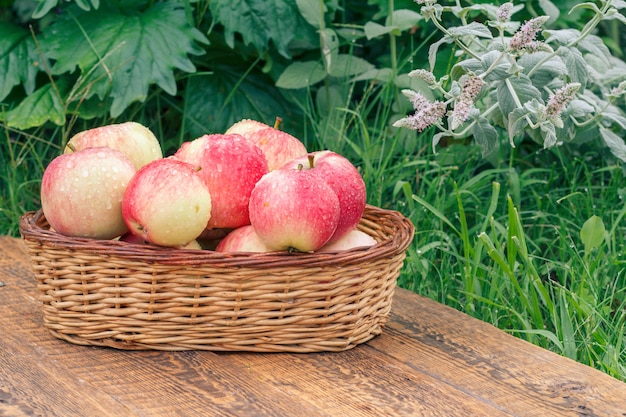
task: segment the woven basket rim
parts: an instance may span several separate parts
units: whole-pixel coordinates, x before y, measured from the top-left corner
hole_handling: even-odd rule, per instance
[[[25,213],[20,220],[20,232],[23,239],[46,246],[73,250],[100,256],[104,255],[129,260],[157,264],[187,266],[209,265],[217,267],[231,267],[274,268],[278,266],[320,266],[353,264],[395,256],[405,251],[413,240],[414,227],[410,220],[397,211],[367,205],[359,226],[360,229],[382,229],[386,237],[373,246],[366,248],[357,248],[343,251],[300,253],[284,251],[263,253],[241,252],[229,252],[225,253],[208,250],[177,249],[112,240],[101,240],[66,236],[51,230],[41,209]]]

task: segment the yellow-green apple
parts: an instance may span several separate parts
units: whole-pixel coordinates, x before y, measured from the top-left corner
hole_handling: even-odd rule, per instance
[[[242,119],[229,127],[224,133],[227,134],[238,134],[244,136],[258,130],[266,129],[271,127],[269,125],[259,121],[251,119]]]
[[[305,146],[299,139],[284,131],[279,130],[278,125],[281,119],[277,118],[276,124],[272,127],[260,122],[248,119],[245,119],[236,123],[229,128],[225,133],[237,133],[253,141],[262,151],[267,161],[269,170],[271,171],[281,167],[292,159],[308,154]]]
[[[329,241],[339,223],[340,209],[339,199],[329,184],[312,169],[282,169],[271,171],[260,179],[253,190],[250,199],[250,221],[256,232],[270,250],[295,250],[303,252],[315,251]]]
[[[165,158],[152,161],[137,171],[127,186],[122,202],[122,215],[130,231],[146,241],[160,246],[181,247],[196,239],[203,231],[211,216],[212,197],[199,174],[198,167],[173,158]]]
[[[251,192],[258,180],[268,172],[267,163],[260,149],[249,140],[238,134],[212,134],[202,136],[192,141],[183,143],[173,157],[202,168],[199,173],[211,193],[213,204],[211,217],[207,225],[207,229],[222,228],[236,228],[250,223],[248,205]]]
[[[325,150],[311,153],[306,156],[297,158],[289,162],[281,169],[296,170],[300,165],[305,170],[312,170],[329,184],[338,197],[341,209],[340,220],[335,232],[329,241],[334,241],[357,226],[363,214],[366,204],[366,186],[358,170],[347,158],[332,151]]]
[[[122,152],[106,147],[96,147],[69,154],[64,154],[57,157],[46,167],[42,178],[40,194],[43,212],[51,227],[59,233],[70,236],[98,239],[111,239],[124,234],[128,230],[123,220],[121,207],[123,195],[128,184],[136,171],[130,160]]]
[[[252,225],[246,225],[235,229],[232,231],[221,240],[215,249],[218,252],[269,252],[270,250],[260,238]]]
[[[125,122],[125,123],[105,125],[79,132],[70,138],[65,148],[64,153],[69,153],[79,151],[86,148],[107,146],[122,152],[131,160],[137,170],[153,160],[162,158],[162,150],[159,141],[149,129],[141,124],[136,122]]]
[[[324,245],[319,251],[340,251],[365,247],[370,247],[376,244],[377,242],[373,237],[358,229],[352,229],[337,239]]]

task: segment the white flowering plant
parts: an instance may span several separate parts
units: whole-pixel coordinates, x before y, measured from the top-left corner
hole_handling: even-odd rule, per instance
[[[526,138],[539,142],[544,148],[598,142],[597,146],[607,147],[616,158],[626,163],[626,145],[622,138],[626,130],[626,118],[623,109],[626,86],[626,63],[614,56],[595,31],[602,20],[616,20],[626,24],[626,17],[621,13],[626,7],[626,0],[613,0],[579,3],[573,9],[584,9],[593,15],[582,29],[547,29],[547,24],[555,17],[537,16],[521,23],[512,18],[525,7],[508,2],[498,6],[491,4],[473,4],[464,8],[459,0],[449,7],[435,0],[415,0],[424,19],[433,23],[443,36],[429,46],[428,69],[415,69],[407,75],[422,81],[433,92],[406,89],[402,91],[415,108],[409,115],[394,122],[394,126],[421,131],[434,126],[437,130],[433,137],[434,151],[443,137],[462,139],[472,137],[485,156],[498,147],[501,141],[515,147]],[[438,79],[433,73],[439,49],[445,44],[454,44],[457,51],[456,62],[449,72]],[[457,26],[443,25],[443,13],[449,13],[461,23]],[[478,13],[485,17],[484,23],[475,18],[468,22],[468,15]],[[549,11],[559,10],[553,6]],[[543,4],[552,4],[547,0]]]

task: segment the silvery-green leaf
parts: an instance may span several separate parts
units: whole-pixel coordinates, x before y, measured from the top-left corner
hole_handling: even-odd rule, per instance
[[[540,126],[540,130],[542,135],[544,139],[544,149],[550,148],[558,144],[558,140],[556,134],[556,128],[554,124],[550,122],[543,122]]]
[[[555,42],[560,45],[567,45],[576,40],[580,35],[580,31],[573,29],[561,29],[559,30],[545,30],[542,32],[545,39],[547,43],[551,43]]]
[[[553,23],[557,20],[560,14],[560,10],[549,0],[539,0],[539,4],[545,13],[543,13],[551,18],[547,22],[548,24]]]
[[[433,71],[436,63],[436,56],[440,45],[447,43],[452,43],[453,39],[448,36],[444,36],[438,41],[432,43],[429,48],[428,57],[431,72]]]
[[[564,114],[568,115],[580,120],[590,116],[595,112],[595,108],[585,101],[578,99],[574,99],[569,102]]]
[[[497,86],[496,90],[499,107],[504,115],[508,114],[519,107],[518,102],[522,105],[532,100],[541,100],[541,92],[536,88],[525,74],[520,74],[520,76],[516,78],[512,77],[502,81],[497,82]]]
[[[488,38],[490,39],[494,37],[491,32],[487,26],[481,23],[477,22],[472,22],[467,25],[463,26],[452,27],[448,28],[448,32],[454,37],[473,36]]]
[[[534,85],[540,89],[547,85],[556,78],[559,78],[568,73],[568,70],[565,64],[558,56],[554,56],[546,52],[537,52],[535,53],[525,54],[518,60],[518,64],[525,69],[522,71],[526,74],[532,73],[530,77]]]
[[[507,128],[509,136],[509,141],[512,146],[514,146],[514,138],[522,134],[528,125],[528,117],[530,113],[527,108],[523,107],[524,108],[518,108],[508,114],[508,126]]]
[[[619,10],[624,9],[626,8],[626,1],[622,0],[610,0],[610,2],[611,6]]]
[[[602,60],[608,67],[610,64],[610,59],[612,55],[610,51],[604,42],[597,36],[590,34],[579,42],[578,46],[582,51],[593,55]]]
[[[601,127],[600,132],[601,136],[605,143],[609,148],[612,154],[616,157],[625,162],[626,162],[626,145],[621,137],[616,134],[610,130]]]
[[[587,9],[591,10],[596,14],[601,15],[602,13],[601,11],[595,3],[589,2],[583,2],[585,3],[580,3],[576,5],[572,8],[570,12],[572,12],[578,9]]]
[[[475,124],[472,127],[471,131],[475,141],[481,148],[482,156],[485,157],[496,148],[498,136],[497,130],[490,124],[489,120],[484,117],[479,117]]]
[[[575,47],[560,46],[555,53],[562,59],[567,69],[567,73],[572,82],[576,82],[581,84],[581,90],[585,89],[589,75],[587,63],[579,49]]]

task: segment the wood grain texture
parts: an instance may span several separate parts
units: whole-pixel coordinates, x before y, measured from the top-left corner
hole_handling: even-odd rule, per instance
[[[626,384],[590,368],[527,343],[457,311],[404,290],[396,290],[390,321],[381,335],[346,352],[298,354],[280,353],[216,353],[205,351],[130,351],[75,345],[55,338],[43,327],[41,309],[28,259],[21,241],[0,236],[0,313],[2,320],[0,343],[0,416],[64,416],[308,416],[626,416]]]

